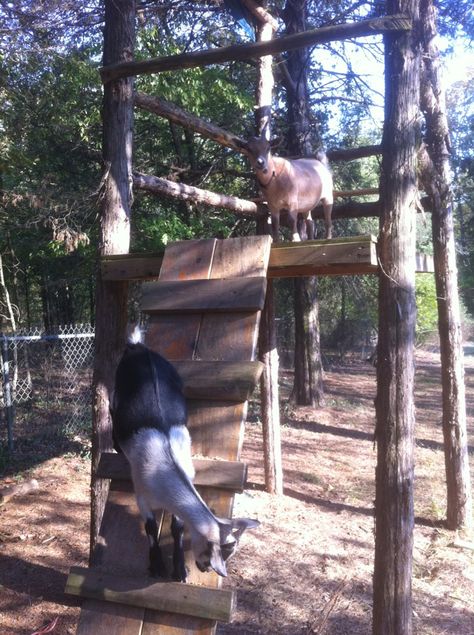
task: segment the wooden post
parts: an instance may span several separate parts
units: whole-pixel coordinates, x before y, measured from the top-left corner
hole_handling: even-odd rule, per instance
[[[375,556],[373,586],[373,635],[412,635],[412,559],[414,516],[413,502],[414,456],[414,345],[416,312],[415,303],[415,229],[417,190],[416,159],[418,138],[420,49],[418,31],[414,28],[412,33],[387,35],[385,39],[385,116],[381,181],[382,214],[380,223],[379,254],[381,270],[379,288],[379,337],[377,375],[376,426],[377,453],[375,517]],[[393,0],[387,6],[403,9],[412,18],[415,27],[418,23],[418,0],[400,2]]]
[[[261,315],[258,344],[260,361],[265,365],[260,381],[260,394],[264,457],[265,487],[268,492],[274,494],[283,494],[283,480],[281,456],[279,386],[278,382],[279,368],[274,310],[274,296],[273,281],[268,279],[267,286],[265,305]],[[270,140],[271,132],[271,110],[274,81],[272,65],[272,55],[260,57],[258,63],[258,82],[256,92],[256,123],[257,135],[265,131],[267,139]],[[270,20],[262,20],[257,29],[257,42],[270,42],[273,36],[273,26]],[[257,219],[257,234],[268,234],[267,217]]]
[[[472,526],[472,500],[469,469],[462,336],[454,232],[450,167],[449,132],[444,89],[442,81],[439,50],[437,45],[436,10],[431,0],[423,0],[420,5],[424,49],[421,88],[421,103],[426,123],[426,142],[422,178],[424,187],[430,199],[432,211],[432,233],[437,296],[442,378],[444,447],[447,490],[447,525],[451,530]]]
[[[104,87],[103,116],[103,151],[104,171],[101,188],[101,215],[99,256],[129,252],[131,192],[132,177],[131,170],[133,112],[133,78],[112,81]],[[103,281],[99,268],[96,291],[95,355],[93,379],[93,423],[92,446],[91,509],[91,553],[97,537],[108,491],[108,481],[96,479],[95,473],[101,452],[112,448],[111,427],[109,411],[109,397],[111,393],[115,368],[124,345],[127,319],[128,284],[123,281]],[[135,0],[105,0],[104,65],[133,60],[135,32]]]

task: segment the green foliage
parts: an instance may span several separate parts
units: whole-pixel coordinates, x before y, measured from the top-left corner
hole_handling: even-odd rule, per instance
[[[417,309],[416,328],[416,339],[418,344],[425,342],[431,335],[437,331],[438,317],[436,294],[436,290],[434,274],[421,273],[416,275],[416,305]]]

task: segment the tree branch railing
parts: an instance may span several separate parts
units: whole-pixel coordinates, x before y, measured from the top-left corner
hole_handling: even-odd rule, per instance
[[[140,61],[121,62],[102,67],[100,71],[102,82],[106,83],[120,78],[138,75],[186,69],[232,61],[240,61],[270,55],[274,55],[285,51],[336,41],[387,33],[391,31],[406,31],[412,28],[412,20],[403,14],[396,14],[387,16],[368,19],[357,22],[330,26],[309,30],[263,42],[254,42],[186,53]]]

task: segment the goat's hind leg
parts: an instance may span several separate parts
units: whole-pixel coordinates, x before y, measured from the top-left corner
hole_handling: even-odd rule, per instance
[[[172,579],[179,582],[186,582],[188,572],[185,565],[184,548],[183,542],[184,532],[184,524],[180,519],[173,515],[171,522],[171,532],[173,539],[173,564]]]
[[[145,529],[149,542],[150,547],[149,552],[149,572],[154,577],[160,577],[164,578],[168,577],[168,572],[164,562],[161,550],[159,546],[158,537],[158,527],[155,516],[152,512],[147,518],[145,522]]]

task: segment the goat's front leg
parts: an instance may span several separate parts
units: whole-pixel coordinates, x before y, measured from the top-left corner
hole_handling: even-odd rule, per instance
[[[326,201],[323,204],[323,210],[325,223],[326,235],[327,240],[332,238],[332,222],[331,217],[333,204]]]
[[[300,242],[301,240],[300,233],[299,235],[297,224],[298,226],[298,217],[297,213],[288,212],[288,216],[289,222],[292,242]]]
[[[145,520],[145,529],[149,542],[150,547],[149,552],[149,568],[150,574],[154,577],[159,577],[166,578],[168,574],[158,542],[158,528],[155,516],[152,514]]]
[[[279,240],[280,215],[279,213],[272,213],[271,216],[271,222],[272,232],[273,242],[278,242]]]
[[[173,515],[171,523],[171,531],[174,543],[173,548],[173,564],[172,579],[181,582],[186,582],[188,572],[185,565],[183,538],[184,534],[184,524],[180,519]]]
[[[306,229],[307,239],[310,240],[314,240],[315,236],[315,224],[311,216],[309,214],[308,217],[305,222],[306,224]]]

